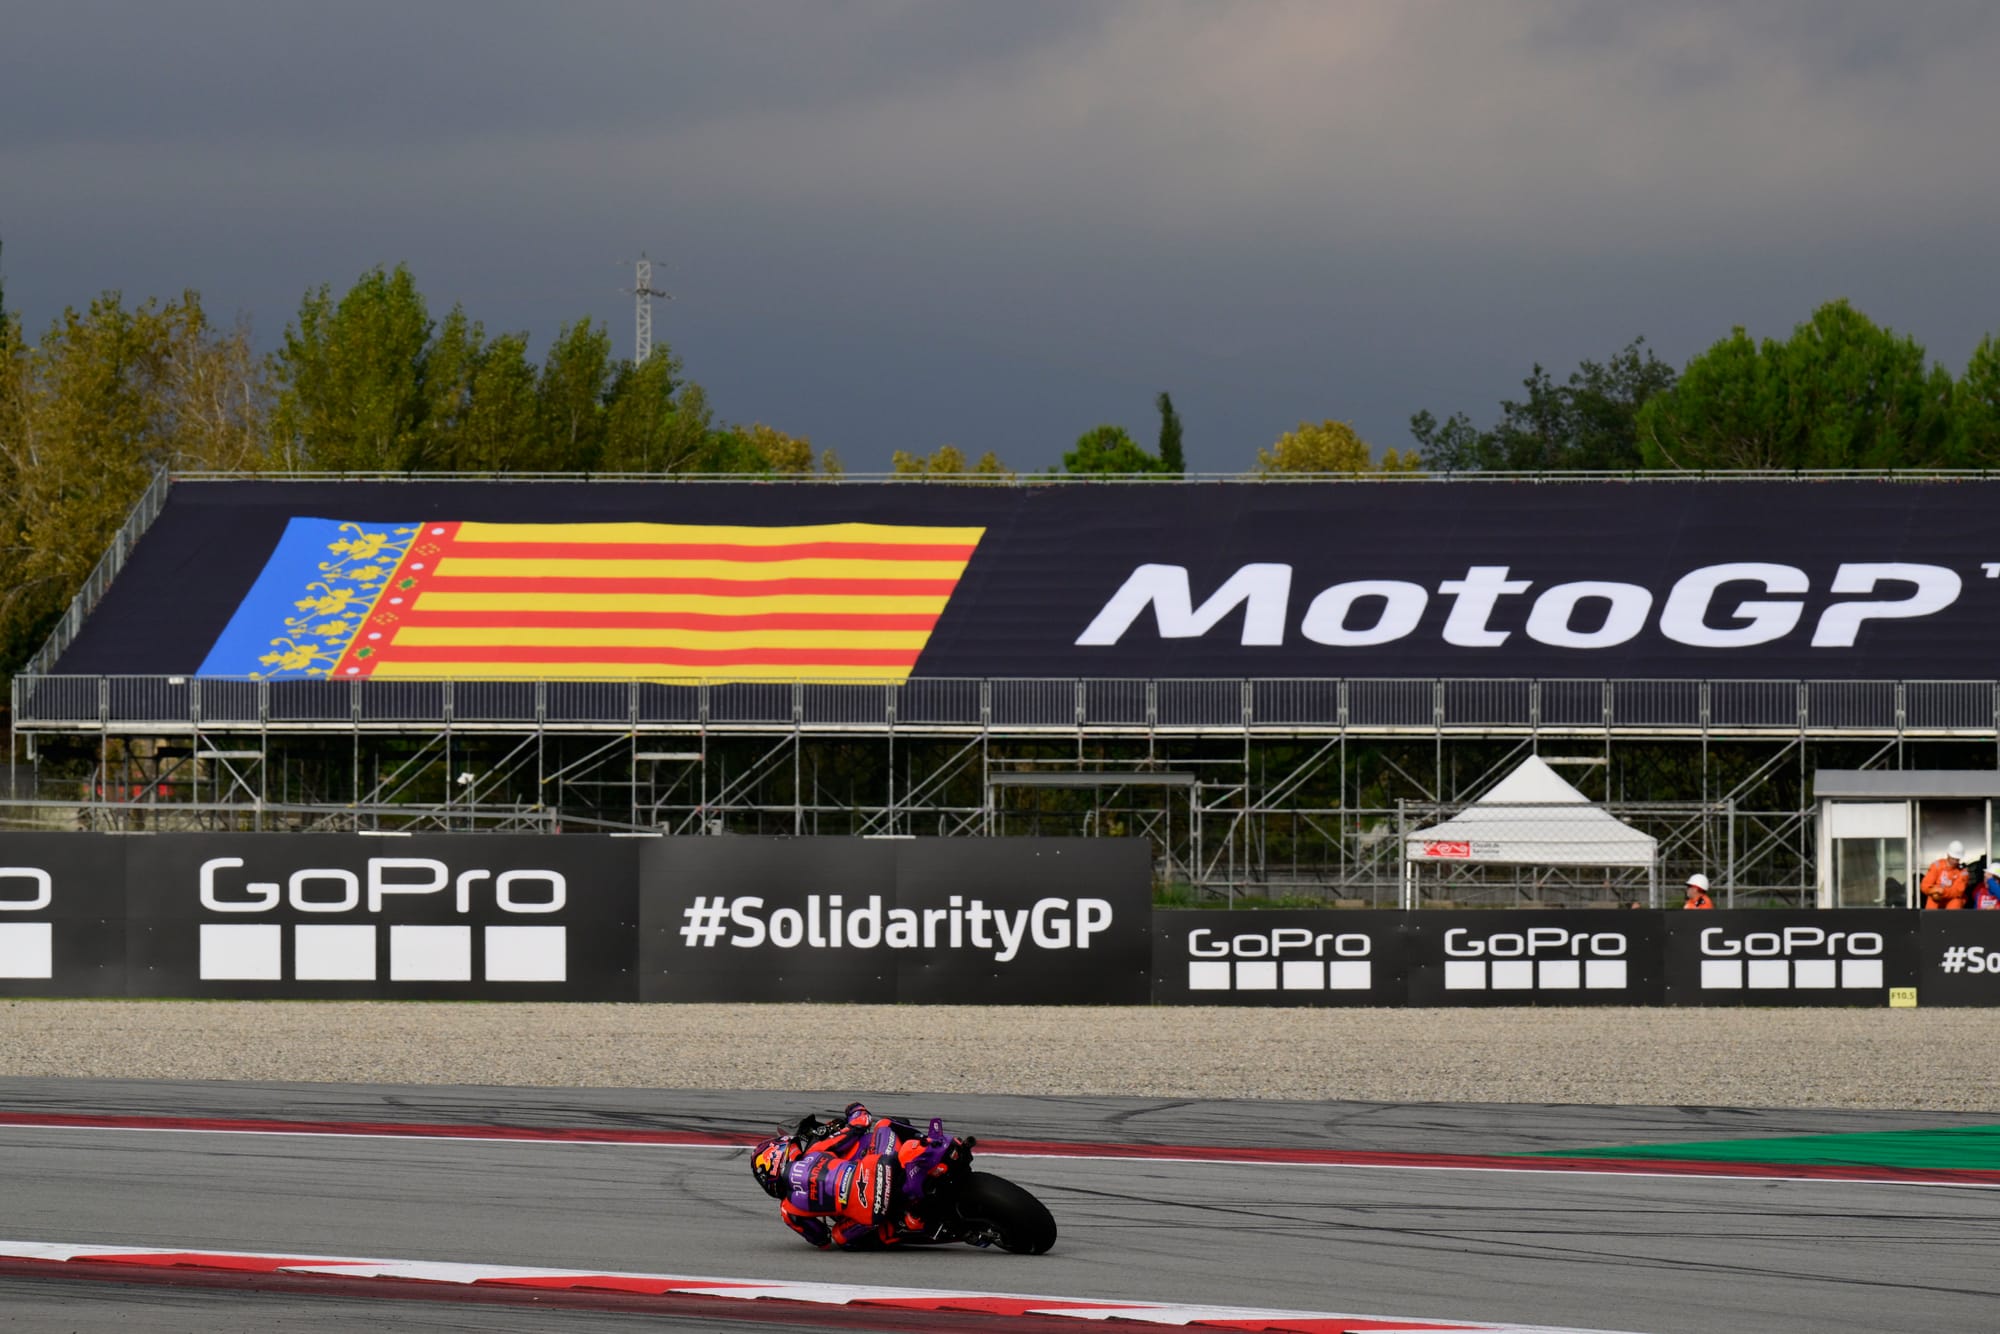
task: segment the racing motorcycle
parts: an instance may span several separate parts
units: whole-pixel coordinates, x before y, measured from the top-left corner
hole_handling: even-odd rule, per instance
[[[896,1133],[895,1164],[882,1163],[882,1171],[897,1178],[893,1190],[894,1207],[878,1210],[875,1217],[887,1217],[899,1245],[960,1243],[1024,1254],[1048,1252],[1057,1239],[1057,1226],[1048,1209],[1031,1192],[995,1174],[971,1170],[976,1137],[955,1135],[945,1130],[941,1119],[933,1118],[925,1131],[897,1118],[878,1118],[873,1124],[891,1126]],[[808,1117],[785,1142],[804,1148],[839,1130],[842,1122]],[[786,1159],[787,1169],[797,1153]]]

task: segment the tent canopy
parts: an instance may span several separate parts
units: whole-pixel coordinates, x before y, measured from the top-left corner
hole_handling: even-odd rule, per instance
[[[1532,755],[1483,797],[1451,819],[1407,835],[1405,860],[1423,862],[1472,862],[1561,866],[1653,866],[1658,842],[1595,805],[1540,758]]]

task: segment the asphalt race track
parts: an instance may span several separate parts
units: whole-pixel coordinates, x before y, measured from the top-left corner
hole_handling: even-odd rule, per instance
[[[13,1240],[477,1262],[1357,1312],[1668,1334],[1744,1331],[1991,1331],[2000,1307],[2000,1189],[1906,1184],[996,1157],[982,1163],[1039,1193],[1063,1227],[1056,1251],[1034,1259],[957,1247],[876,1255],[819,1254],[792,1238],[748,1179],[741,1148],[0,1127],[0,1236]],[[1991,1117],[1824,1112],[878,1096],[877,1111],[944,1115],[956,1128],[993,1137],[1133,1144],[1289,1145],[1473,1153],[1991,1123]],[[0,1107],[12,1111],[643,1129],[756,1130],[841,1095],[3,1080]],[[730,1320],[31,1277],[0,1272],[0,1328],[74,1331],[805,1329],[823,1324]]]

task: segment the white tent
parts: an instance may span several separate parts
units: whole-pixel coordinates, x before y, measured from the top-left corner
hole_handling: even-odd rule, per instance
[[[1486,794],[1455,817],[1405,836],[1404,863],[1448,862],[1559,866],[1644,867],[1651,872],[1657,856],[1657,841],[1594,804],[1538,757],[1531,756]],[[1415,907],[1412,881],[1405,875],[1405,907]]]

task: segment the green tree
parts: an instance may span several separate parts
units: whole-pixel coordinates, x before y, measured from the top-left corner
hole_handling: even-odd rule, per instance
[[[588,472],[600,470],[605,453],[607,417],[606,400],[611,384],[613,366],[609,333],[604,327],[586,319],[561,328],[543,363],[537,387],[538,448],[534,466],[542,470]]]
[[[1182,423],[1167,392],[1162,390],[1157,396],[1156,405],[1161,419],[1158,440],[1158,461],[1160,471],[1176,475],[1184,475],[1186,470],[1182,434]]]
[[[1686,469],[1828,469],[1944,466],[1951,461],[1954,383],[1948,371],[1932,365],[1916,340],[1878,326],[1843,300],[1823,305],[1785,341],[1754,343],[1741,328],[1690,361],[1672,390],[1650,399],[1636,419],[1647,466]]]
[[[607,398],[605,447],[601,467],[610,472],[654,473],[684,470],[700,453],[711,425],[705,411],[697,415],[683,412],[675,397],[680,388],[680,363],[666,348],[656,348],[644,363],[620,362],[615,368]]]
[[[1428,409],[1414,413],[1410,419],[1410,432],[1418,454],[1425,467],[1433,471],[1449,473],[1482,470],[1489,456],[1484,433],[1475,428],[1466,414],[1459,411],[1440,423]]]
[[[1319,423],[1300,422],[1294,430],[1283,434],[1270,448],[1258,450],[1256,471],[1265,474],[1301,473],[1307,474],[1358,473],[1378,470],[1370,448],[1347,422],[1327,418]],[[1392,450],[1385,453],[1383,471],[1406,471],[1403,456]]]
[[[450,394],[448,415],[433,406],[431,458],[435,467],[450,471],[499,472],[531,469],[537,465],[538,417],[538,371],[528,358],[526,335],[515,333],[503,334],[479,344],[474,324],[474,336],[463,351],[453,348],[442,359],[453,368],[448,382],[460,387]],[[439,342],[449,348],[452,341],[449,319]]]
[[[957,446],[948,443],[941,446],[928,457],[899,450],[893,452],[891,458],[891,471],[898,475],[958,475],[965,471],[966,462],[964,454]]]
[[[760,423],[737,428],[716,424],[701,385],[683,379],[680,360],[658,347],[644,363],[618,362],[613,368],[605,403],[605,442],[600,465],[604,471],[656,473],[799,475],[813,473],[816,458],[809,439]],[[828,450],[817,461],[831,475],[839,474],[839,458]]]
[[[1638,442],[1637,414],[1646,402],[1675,384],[1674,368],[1659,359],[1639,337],[1605,362],[1585,361],[1559,386],[1539,363],[1523,381],[1526,398],[1502,400],[1500,420],[1489,430],[1477,430],[1462,412],[1440,422],[1427,410],[1411,417],[1411,432],[1424,466],[1433,471],[1509,470],[1514,471],[1614,470],[1641,467],[1642,455]]]
[[[1953,400],[1953,459],[1959,466],[1980,467],[2000,466],[2000,341],[1991,335],[1983,339],[1973,353],[1963,376],[1955,386]]]
[[[1079,437],[1074,448],[1064,454],[1063,471],[1072,474],[1135,475],[1162,472],[1161,460],[1141,448],[1121,426],[1105,424],[1093,428]]]
[[[738,430],[749,449],[764,462],[760,470],[779,475],[810,475],[814,469],[815,456],[809,438],[791,435],[763,423],[756,423]]]
[[[82,311],[67,310],[36,344],[8,337],[0,370],[0,660],[13,670],[40,644],[158,468],[252,469],[264,465],[271,394],[264,368],[243,328],[217,329],[208,323],[197,296],[190,291],[174,302],[127,308],[115,292]]]
[[[424,429],[430,402],[428,375],[433,324],[408,269],[400,264],[393,270],[371,269],[336,304],[327,285],[308,292],[272,363],[278,391],[275,426],[283,456],[294,467],[337,471],[410,470],[423,466],[428,442]]]
[[[891,472],[900,475],[966,476],[985,477],[1011,477],[1015,474],[1003,464],[994,451],[987,451],[969,464],[962,450],[952,444],[945,444],[928,456],[918,455],[899,450],[891,455]]]
[[[663,423],[663,471],[703,474],[758,471],[755,459],[749,456],[740,438],[717,425],[702,385],[690,382],[675,395],[670,413]]]
[[[473,383],[484,340],[483,328],[455,306],[438,328],[425,351],[424,387],[426,398],[421,415],[423,440],[418,451],[428,467],[450,469],[459,466],[455,457],[459,442],[455,437],[471,406]]]

